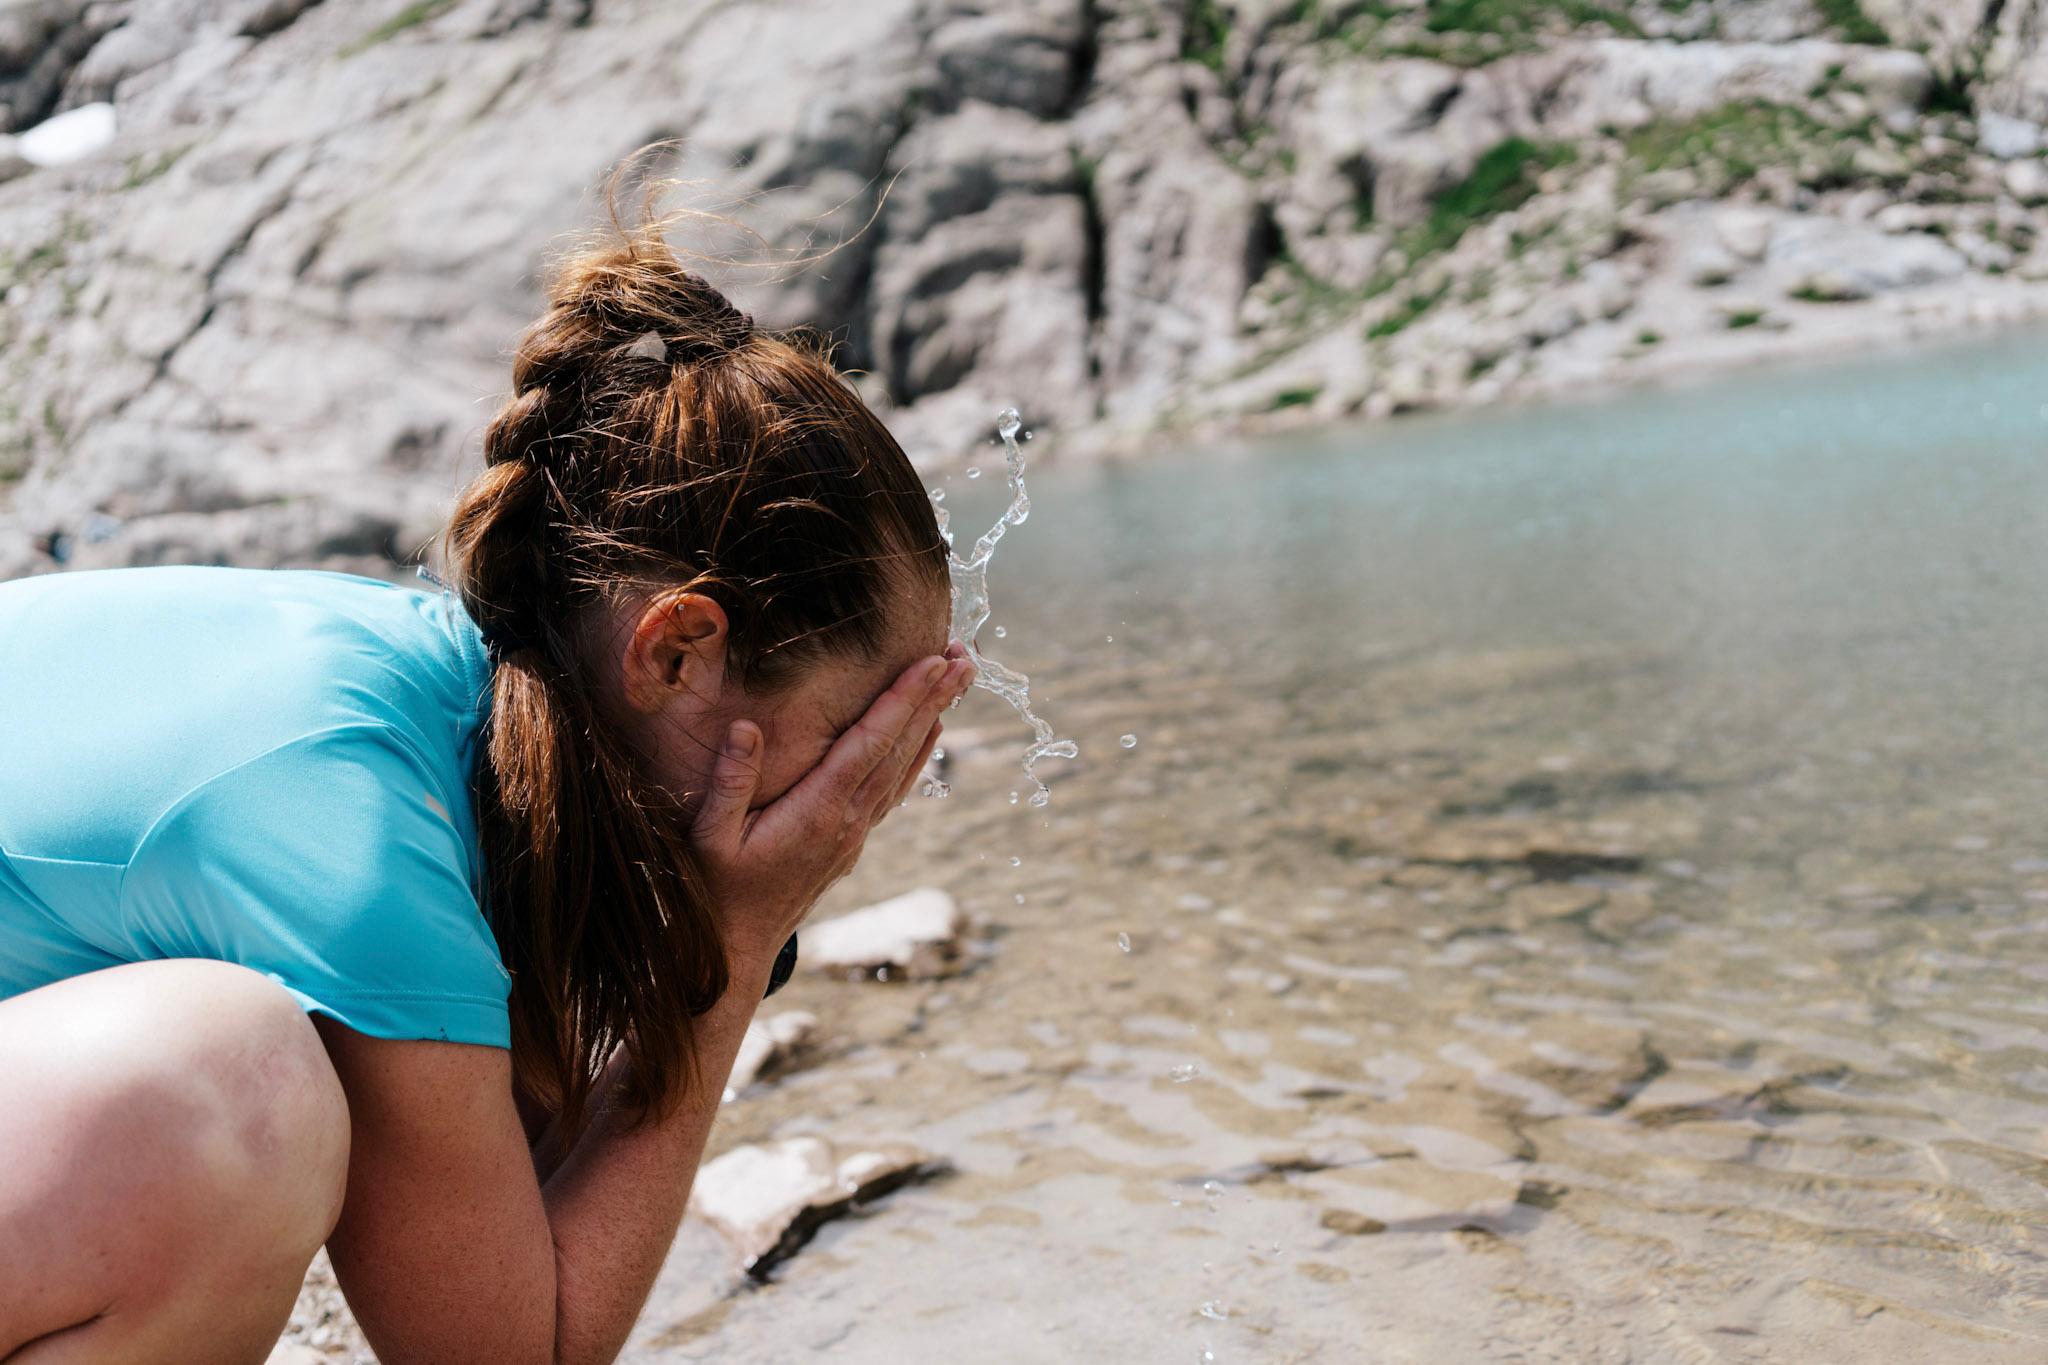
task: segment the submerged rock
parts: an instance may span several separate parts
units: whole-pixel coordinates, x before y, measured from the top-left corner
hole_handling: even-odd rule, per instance
[[[1387,1224],[1380,1220],[1368,1217],[1352,1210],[1331,1208],[1324,1211],[1320,1219],[1320,1226],[1330,1231],[1349,1236],[1361,1236],[1386,1232]]]
[[[918,979],[948,975],[961,964],[965,917],[949,894],[938,888],[921,888],[803,930],[803,960],[815,970]]]
[[[950,1164],[907,1144],[895,1143],[839,1154],[821,1138],[802,1137],[735,1148],[700,1168],[691,1196],[690,1212],[711,1225],[733,1246],[749,1276],[764,1280],[776,1266],[800,1250],[824,1223],[850,1213],[907,1184],[928,1180],[950,1171]]]

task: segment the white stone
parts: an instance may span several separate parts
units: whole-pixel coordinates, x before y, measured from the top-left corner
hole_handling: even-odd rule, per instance
[[[759,1278],[803,1246],[819,1226],[906,1183],[938,1174],[948,1166],[909,1144],[895,1143],[838,1154],[828,1143],[812,1136],[739,1146],[700,1167],[690,1197],[690,1212],[711,1225],[732,1245],[747,1270]]]
[[[1740,259],[1753,262],[1763,259],[1770,245],[1775,224],[1774,215],[1767,211],[1748,206],[1730,206],[1715,212],[1713,220],[1715,234],[1721,246]]]
[[[946,976],[959,962],[965,918],[951,896],[939,888],[922,888],[802,930],[800,959],[814,969],[838,972],[876,972],[885,967],[908,978]]]
[[[753,1083],[764,1072],[782,1064],[814,1035],[818,1021],[814,1015],[806,1011],[785,1011],[764,1020],[758,1018],[749,1024],[727,1082],[726,1093],[729,1098]]]
[[[2048,199],[2048,164],[2038,159],[2015,160],[2004,168],[2003,182],[2007,192],[2024,205],[2034,206]]]
[[[99,102],[79,106],[55,115],[16,136],[16,149],[24,159],[35,165],[54,166],[81,160],[111,143],[116,135],[115,107],[109,103]]]
[[[2043,149],[2044,139],[2042,126],[2026,120],[1988,111],[1978,117],[1978,146],[1989,155],[2004,160],[2034,156]]]

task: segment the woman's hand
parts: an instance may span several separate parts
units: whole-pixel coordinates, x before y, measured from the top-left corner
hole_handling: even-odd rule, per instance
[[[751,963],[766,967],[823,892],[856,864],[870,829],[906,798],[942,732],[938,715],[972,684],[973,666],[955,644],[945,654],[914,663],[837,741],[812,771],[780,798],[757,812],[749,808],[759,780],[762,733],[751,721],[733,724],[713,770],[709,789],[693,822],[692,837],[728,954],[735,967]]]

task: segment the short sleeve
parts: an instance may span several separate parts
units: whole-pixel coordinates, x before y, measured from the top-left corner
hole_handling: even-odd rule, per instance
[[[284,985],[303,1005],[371,1036],[509,1046],[508,977],[471,885],[472,846],[448,815],[469,808],[450,799],[447,783],[397,734],[364,724],[328,730],[273,749],[201,784],[156,820],[138,846],[121,886],[123,920],[137,957],[209,957],[245,964]]]

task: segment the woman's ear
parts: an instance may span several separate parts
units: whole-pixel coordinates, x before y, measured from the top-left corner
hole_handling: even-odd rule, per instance
[[[630,705],[642,712],[655,713],[682,699],[693,709],[708,709],[719,703],[725,676],[728,640],[728,619],[716,601],[701,593],[684,591],[661,594],[651,600],[635,621],[625,645],[622,668],[625,695]]]

